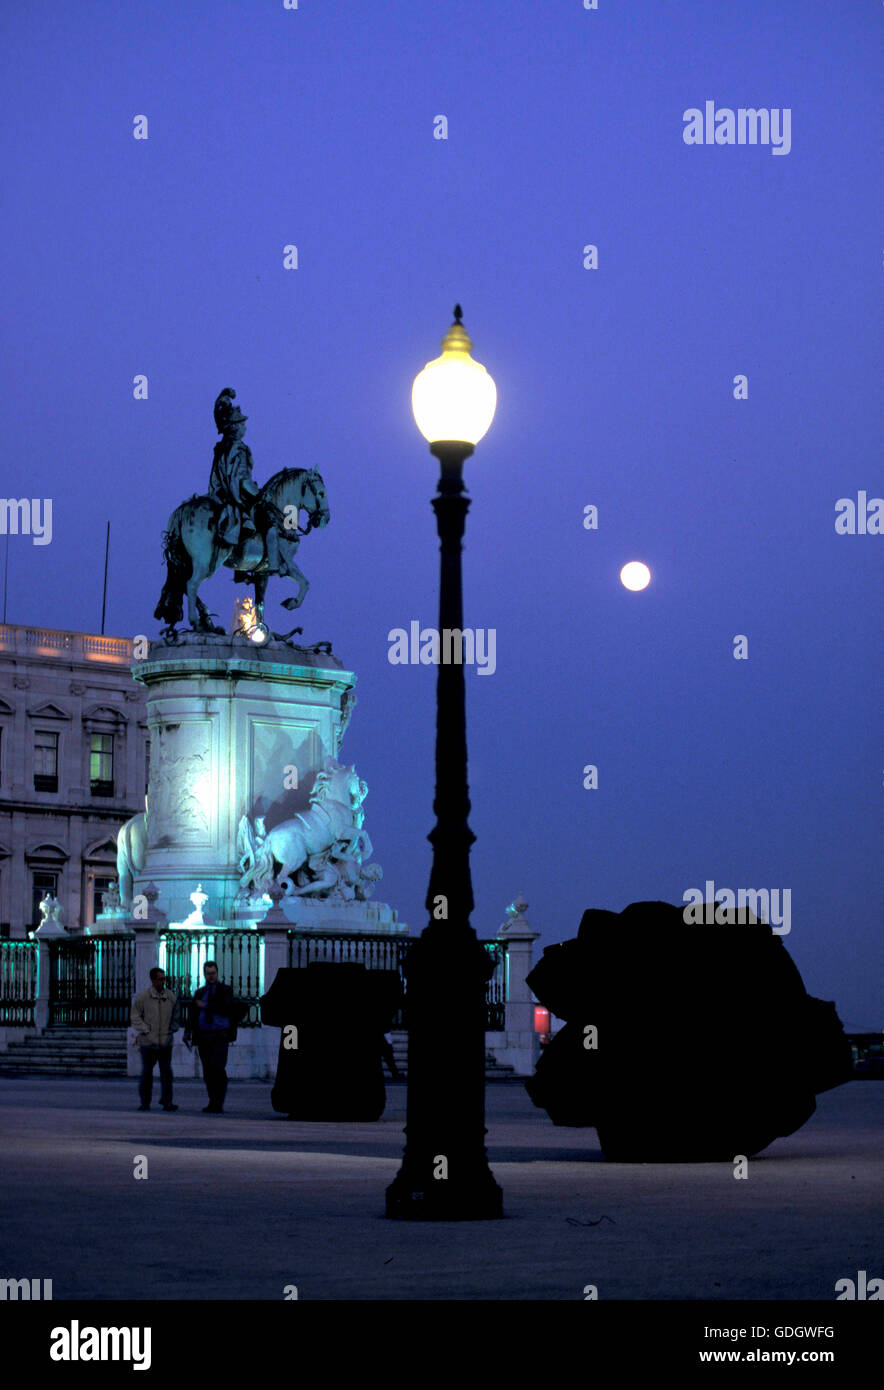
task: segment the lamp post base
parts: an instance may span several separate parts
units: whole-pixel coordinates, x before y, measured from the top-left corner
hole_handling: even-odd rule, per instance
[[[386,1194],[386,1216],[393,1219],[454,1221],[502,1218],[502,1193],[489,1167],[485,1141],[485,989],[494,965],[471,928],[455,920],[432,922],[410,948],[406,968],[406,1022],[409,1032],[406,1143],[401,1166]]]
[[[504,1215],[502,1190],[487,1171],[478,1181],[465,1184],[456,1184],[447,1179],[417,1184],[400,1174],[386,1190],[386,1217],[391,1219],[427,1221],[478,1220],[500,1219]]]

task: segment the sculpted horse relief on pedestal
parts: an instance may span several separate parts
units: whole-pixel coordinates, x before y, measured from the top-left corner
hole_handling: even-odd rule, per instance
[[[357,775],[354,766],[345,766],[329,758],[315,780],[308,809],[267,831],[262,816],[252,821],[244,815],[239,823],[237,845],[242,892],[260,897],[273,883],[281,885],[286,896],[332,897],[347,900],[367,898],[383,873],[379,865],[362,863],[372,855],[372,845],[367,832],[362,828],[364,817],[362,806],[369,788]]]

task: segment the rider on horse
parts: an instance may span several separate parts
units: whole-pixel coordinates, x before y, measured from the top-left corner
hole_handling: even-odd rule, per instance
[[[312,528],[320,529],[329,523],[329,512],[323,479],[317,469],[282,468],[259,489],[252,477],[253,460],[250,449],[243,442],[246,417],[234,403],[235,391],[226,387],[215,400],[214,417],[221,439],[215,446],[208,495],[192,495],[171,514],[163,539],[163,553],[167,568],[166,581],[154,614],[171,634],[182,617],[185,596],[190,630],[224,635],[199,597],[199,587],[223,565],[234,571],[234,583],[250,582],[255,588],[255,616],[259,627],[263,622],[263,602],[270,575],[289,577],[298,587],[298,592],[280,603],[283,608],[294,609],[302,603],[310,583],[294,561],[301,538]],[[302,529],[298,522],[302,509],[308,514],[307,528]]]
[[[285,526],[283,514],[269,503],[262,504],[260,517],[254,514],[255,501],[261,491],[252,478],[253,459],[250,448],[242,442],[247,418],[234,403],[235,391],[231,388],[224,388],[217,398],[214,407],[215,424],[222,438],[215,446],[208,493],[222,508],[218,521],[218,539],[234,548],[259,534],[263,537],[269,568],[277,572],[280,567],[277,527]]]

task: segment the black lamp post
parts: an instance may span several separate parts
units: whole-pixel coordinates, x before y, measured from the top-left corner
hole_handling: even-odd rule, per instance
[[[468,823],[470,806],[467,771],[461,552],[469,501],[463,484],[463,465],[492,422],[497,392],[486,370],[470,357],[471,342],[461,324],[461,306],[455,306],[455,322],[443,340],[443,353],[415,379],[412,396],[415,418],[442,470],[434,503],[441,551],[437,699],[435,827],[428,837],[434,849],[426,905],[431,921],[408,952],[406,1014],[409,1033],[406,1144],[401,1168],[386,1194],[386,1216],[398,1219],[440,1220],[501,1218],[502,1194],[489,1169],[485,1144],[485,990],[493,965],[470,924],[473,901],[469,856],[474,837]]]

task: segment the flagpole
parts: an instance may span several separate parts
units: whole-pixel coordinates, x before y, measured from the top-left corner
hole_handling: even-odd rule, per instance
[[[110,526],[109,520],[107,524],[105,557],[102,608],[101,625],[101,635],[104,635],[105,629],[106,598],[107,588]]]
[[[2,621],[5,626],[7,619],[8,570],[9,550],[9,533],[7,528],[4,565],[3,609],[3,616]]]

